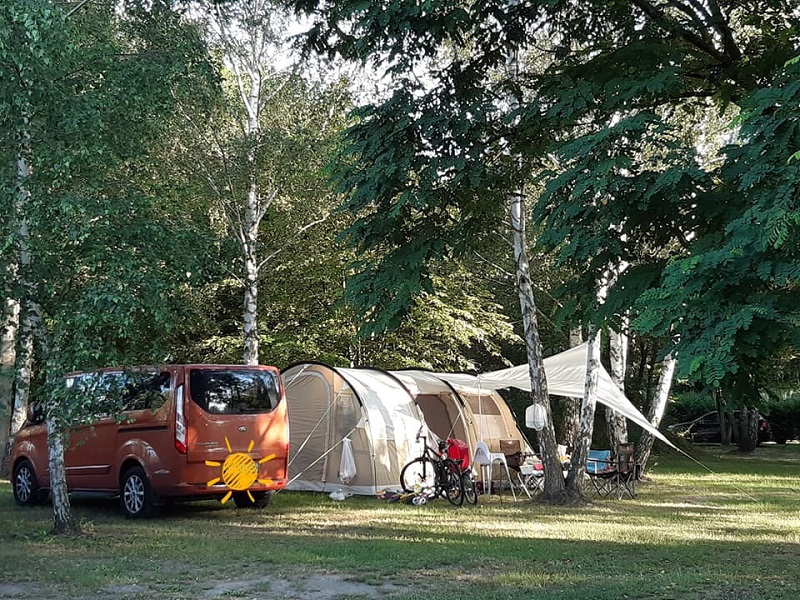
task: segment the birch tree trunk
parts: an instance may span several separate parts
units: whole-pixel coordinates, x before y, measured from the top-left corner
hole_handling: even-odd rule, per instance
[[[263,101],[264,69],[270,69],[274,61],[270,55],[270,44],[275,36],[271,29],[270,20],[274,17],[266,0],[244,0],[236,3],[211,2],[214,19],[209,23],[222,48],[225,62],[230,68],[246,120],[240,123],[245,137],[246,150],[244,155],[246,178],[246,198],[234,197],[222,200],[228,220],[236,231],[242,254],[243,268],[243,363],[251,365],[259,364],[258,304],[259,278],[263,262],[259,255],[259,226],[277,193],[275,189],[265,194],[258,154],[262,139],[261,114]],[[240,108],[230,111],[239,119]]]
[[[75,533],[79,531],[79,527],[72,514],[67,488],[64,455],[63,433],[54,417],[49,414],[46,420],[50,477],[50,490],[54,517],[52,533],[57,534]]]
[[[655,428],[659,426],[665,412],[677,361],[670,353],[662,362],[657,388],[648,412],[648,420]],[[655,439],[653,435],[647,431],[643,431],[635,452],[635,461],[641,468],[643,473],[646,469]]]
[[[25,302],[25,309],[20,315],[22,320],[18,329],[18,334],[14,380],[13,409],[11,414],[9,434],[7,444],[7,452],[9,453],[17,434],[24,424],[26,418],[33,367],[35,326],[30,320],[30,311],[36,308],[31,306],[30,300]]]
[[[509,204],[511,224],[513,237],[516,277],[523,323],[523,334],[525,339],[531,386],[531,402],[540,405],[545,409],[547,420],[545,427],[537,433],[540,456],[544,467],[545,476],[543,494],[539,497],[542,502],[563,503],[565,499],[565,483],[557,449],[557,444],[548,394],[535,304],[530,277],[530,269],[526,246],[525,209],[524,195],[519,191],[510,195]]]
[[[17,337],[18,331],[20,306],[19,301],[10,297],[11,293],[6,293],[6,298],[4,304],[2,331],[0,331],[0,451],[2,455],[0,462],[0,477],[7,477],[9,473],[8,459],[11,445],[10,441],[12,433],[11,421],[15,418],[15,405],[11,399],[15,397],[14,387]],[[14,279],[16,270],[8,268],[9,272]]]
[[[623,330],[627,323],[627,317],[622,320],[622,327],[620,331],[609,330],[609,338],[611,378],[621,392],[625,394],[625,377],[627,365],[628,345],[628,337]],[[625,417],[609,407],[605,407],[606,423],[609,441],[612,449],[621,443],[627,443],[628,439],[627,421]]]
[[[29,245],[30,237],[26,215],[30,202],[30,183],[31,171],[30,164],[31,146],[28,119],[24,116],[17,159],[17,169],[14,202],[14,214],[16,222],[16,231],[15,250],[17,254],[17,264],[12,266],[14,279],[25,292],[24,301],[13,300],[16,321],[15,334],[17,346],[14,350],[14,389],[7,443],[4,447],[4,455],[8,454],[16,436],[26,419],[33,364],[35,327],[30,317],[38,308],[35,304],[35,286],[30,280],[31,255]],[[6,461],[4,456],[3,468],[5,471]]]
[[[562,425],[563,441],[570,450],[575,446],[577,439],[580,423],[581,399],[569,397],[564,397],[560,400],[563,404],[564,408]],[[569,336],[569,347],[573,348],[583,343],[583,336],[581,327],[570,329]]]
[[[582,497],[580,485],[585,476],[588,454],[593,434],[594,419],[596,407],[600,365],[600,334],[596,330],[593,324],[589,326],[589,340],[587,351],[587,366],[584,397],[582,403],[580,424],[578,438],[572,453],[569,473],[566,483],[568,493],[574,497]]]
[[[523,191],[520,187],[510,194],[508,201],[513,241],[516,279],[521,311],[531,387],[531,402],[543,406],[546,417],[546,425],[537,433],[538,449],[544,470],[544,489],[538,500],[544,503],[563,504],[567,499],[564,478],[558,450],[544,367],[542,346],[539,334],[536,306],[530,275],[530,266],[527,251],[526,220],[525,200]],[[507,76],[511,81],[518,77],[518,58],[516,49],[512,49],[506,56],[506,64]],[[510,92],[506,98],[511,112],[519,106],[520,97]],[[516,4],[519,0],[509,0],[510,5]]]
[[[243,359],[245,365],[257,365],[259,361],[258,314],[258,287],[259,265],[257,244],[259,232],[261,204],[257,174],[256,151],[260,134],[259,115],[259,104],[261,84],[260,73],[255,69],[249,70],[250,95],[245,99],[248,114],[247,135],[249,145],[247,157],[249,184],[245,212],[244,233],[242,244],[245,272],[243,327],[244,340]]]

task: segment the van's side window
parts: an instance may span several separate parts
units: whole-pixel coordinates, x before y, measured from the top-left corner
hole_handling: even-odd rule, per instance
[[[246,414],[272,411],[280,402],[280,384],[278,378],[273,372],[264,370],[210,369],[195,369],[190,372],[190,395],[193,401],[205,411],[214,414]]]
[[[160,372],[158,373],[134,373],[126,375],[125,392],[123,400],[124,410],[139,410],[150,409],[155,411],[163,405],[170,393],[170,372]]]

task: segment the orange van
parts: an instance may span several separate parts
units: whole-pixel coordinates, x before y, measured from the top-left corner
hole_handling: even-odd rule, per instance
[[[266,507],[273,491],[286,486],[289,436],[286,404],[278,369],[266,366],[192,364],[77,373],[66,377],[67,387],[79,386],[101,395],[103,386],[85,384],[90,381],[118,386],[120,402],[118,415],[104,417],[70,432],[65,457],[67,485],[70,492],[91,492],[119,496],[122,512],[129,518],[151,516],[156,505],[177,500],[218,498],[226,502],[231,497],[238,507]],[[46,424],[30,418],[15,440],[11,455],[13,494],[18,505],[31,505],[45,500],[50,484]]]

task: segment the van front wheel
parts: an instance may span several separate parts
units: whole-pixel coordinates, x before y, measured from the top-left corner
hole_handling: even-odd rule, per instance
[[[122,511],[127,518],[141,518],[151,516],[153,509],[153,495],[149,481],[143,469],[139,466],[134,466],[127,470],[123,475],[120,486],[120,500]]]

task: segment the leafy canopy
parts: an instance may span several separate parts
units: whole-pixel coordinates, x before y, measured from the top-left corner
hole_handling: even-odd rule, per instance
[[[776,0],[661,3],[649,0],[578,3],[560,0],[517,2],[341,1],[321,3],[297,0],[288,3],[315,16],[307,41],[311,48],[378,65],[393,77],[394,90],[358,111],[359,121],[349,130],[337,173],[340,191],[347,195],[346,209],[360,216],[348,233],[364,254],[350,291],[378,329],[396,323],[417,293],[430,288],[429,266],[440,256],[463,250],[496,218],[506,194],[522,181],[535,197],[541,248],[557,253],[561,264],[582,275],[569,287],[587,316],[611,319],[633,308],[635,328],[673,340],[663,351],[679,351],[685,374],[713,385],[751,378],[754,355],[765,361],[778,346],[796,343],[795,315],[791,306],[796,290],[796,166],[786,162],[798,147],[792,65],[783,65],[799,52],[800,20],[792,3]],[[688,123],[708,124],[715,111],[742,111],[743,118],[730,132],[725,153],[714,157]],[[601,308],[595,301],[595,287],[611,267],[630,264]]]

